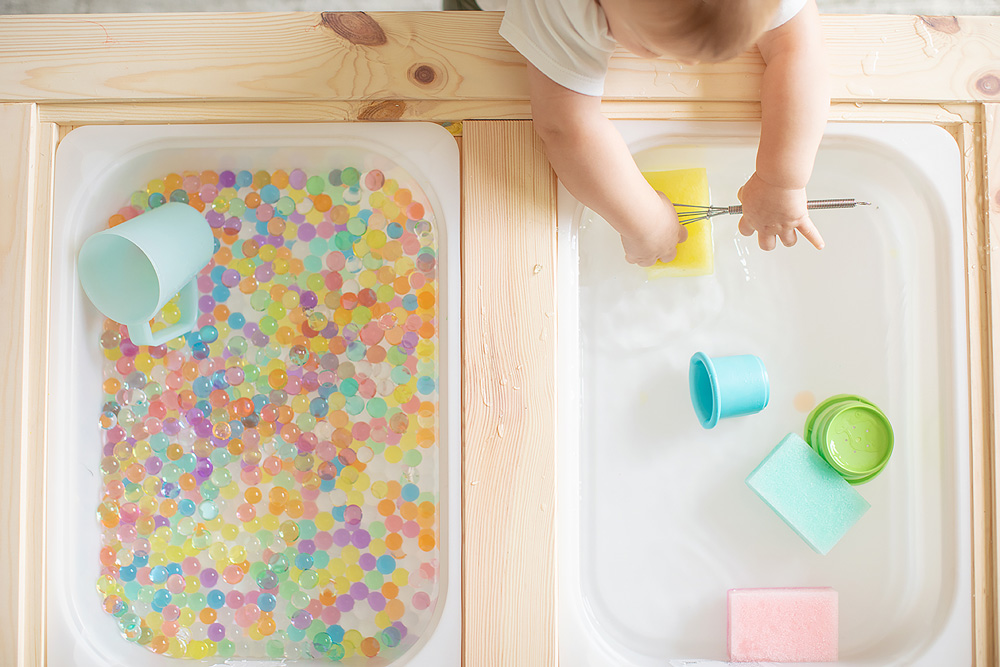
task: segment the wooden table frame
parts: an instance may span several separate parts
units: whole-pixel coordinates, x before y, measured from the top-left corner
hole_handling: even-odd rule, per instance
[[[556,288],[555,178],[530,123],[524,60],[497,35],[500,14],[427,12],[24,16],[0,17],[0,126],[6,139],[0,166],[0,303],[5,313],[0,330],[0,443],[0,665],[46,665],[44,552],[47,332],[52,317],[49,306],[52,176],[56,145],[67,132],[80,125],[126,123],[308,122],[384,120],[462,121],[463,355],[463,664],[555,667],[558,661],[555,536]],[[999,348],[991,324],[1000,296],[992,270],[1000,240],[1000,28],[991,17],[823,16],[834,87],[830,121],[923,122],[941,125],[955,137],[963,158],[970,391],[973,608],[975,665],[997,665],[996,459],[993,454],[1000,412],[993,382],[993,359]],[[603,109],[609,117],[641,119],[758,120],[761,59],[756,49],[724,64],[691,67],[667,60],[645,61],[621,51],[613,58]]]

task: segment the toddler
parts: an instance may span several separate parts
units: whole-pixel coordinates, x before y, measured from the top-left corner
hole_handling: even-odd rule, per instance
[[[535,127],[545,144],[550,162],[569,192],[608,221],[620,235],[627,261],[643,266],[675,258],[677,244],[688,236],[671,203],[645,183],[621,136],[599,110],[609,58],[617,43],[642,58],[668,57],[688,63],[726,61],[756,44],[766,64],[761,86],[762,122],[755,172],[737,194],[745,209],[738,228],[747,237],[757,231],[760,248],[771,251],[779,239],[786,247],[795,244],[799,233],[820,250],[823,240],[807,214],[805,190],[828,113],[829,95],[819,19],[815,0],[508,0],[499,33],[527,59],[532,112]]]

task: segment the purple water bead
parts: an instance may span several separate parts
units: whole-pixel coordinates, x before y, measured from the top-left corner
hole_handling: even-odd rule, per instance
[[[361,507],[356,505],[349,505],[345,507],[344,514],[344,519],[347,524],[359,524],[361,521],[363,513]]]
[[[212,210],[207,213],[205,217],[209,224],[213,228],[221,228],[225,222],[225,218],[222,214]]]
[[[225,170],[219,174],[219,185],[224,188],[232,187],[235,185],[236,179],[235,173],[229,170]]]
[[[354,582],[350,588],[350,596],[356,600],[363,600],[367,599],[369,592],[368,586],[361,582]]]
[[[368,596],[368,603],[371,609],[376,612],[384,610],[386,603],[385,597],[380,592],[371,592]]]
[[[234,269],[226,269],[221,276],[221,283],[227,287],[234,287],[239,284],[241,277],[240,273]]]
[[[254,277],[258,280],[259,283],[264,283],[270,281],[274,276],[274,272],[269,262],[257,267],[254,273]]]
[[[303,308],[310,309],[316,307],[318,304],[318,297],[312,290],[305,290],[300,297],[300,304]]]
[[[358,563],[361,568],[366,571],[370,571],[374,569],[376,565],[376,558],[371,554],[367,552],[361,554],[358,560]]]
[[[202,585],[208,588],[214,588],[219,578],[218,572],[213,568],[206,568],[201,571],[199,578]]]
[[[308,242],[315,238],[317,234],[315,226],[309,223],[303,223],[298,228],[298,237],[301,241]]]
[[[132,342],[129,338],[123,338],[119,345],[119,351],[125,356],[132,357],[139,353],[139,347]]]
[[[313,620],[312,614],[310,612],[303,610],[299,610],[292,618],[292,624],[297,628],[303,630],[309,627]]]
[[[208,478],[212,474],[214,467],[209,458],[198,458],[197,461],[194,472],[194,476],[203,480]]]
[[[151,456],[145,460],[145,468],[147,473],[151,475],[156,475],[162,470],[163,464],[162,460],[156,456]]]
[[[227,218],[223,225],[223,230],[229,234],[236,234],[240,232],[242,228],[242,222],[239,218],[232,216]]]
[[[307,539],[299,541],[298,546],[298,550],[302,553],[309,554],[313,554],[316,550],[316,546],[314,541],[310,539]]]
[[[354,606],[354,599],[349,595],[339,595],[335,601],[335,605],[340,612],[350,612]]]
[[[332,538],[335,545],[342,547],[350,543],[351,537],[350,532],[345,529],[339,529],[333,532]]]
[[[208,627],[207,634],[210,640],[218,642],[225,638],[226,632],[225,626],[219,623],[213,623]]]
[[[216,304],[215,300],[211,296],[205,295],[199,299],[199,309],[203,312],[207,313],[211,313],[215,308]]]
[[[351,540],[354,545],[360,549],[367,548],[371,541],[371,538],[368,532],[362,529],[359,529],[353,533]]]
[[[251,341],[258,347],[262,348],[268,345],[270,338],[266,335],[258,331],[251,336]]]
[[[202,419],[199,423],[194,426],[195,433],[198,437],[207,438],[212,435],[213,428],[210,420]]]
[[[162,421],[161,426],[163,433],[169,436],[176,435],[181,431],[181,424],[176,418],[168,417]]]

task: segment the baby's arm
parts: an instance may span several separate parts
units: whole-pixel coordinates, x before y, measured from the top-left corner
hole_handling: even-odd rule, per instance
[[[671,203],[651,187],[641,175],[621,135],[600,111],[600,98],[577,93],[555,83],[528,63],[533,125],[545,144],[549,161],[567,189],[584,204],[606,219],[621,236],[627,261],[644,266],[652,265],[656,260],[669,261],[676,255],[676,245],[687,237],[687,230],[680,225]]]
[[[740,190],[739,197],[744,206],[744,214],[739,226],[741,233],[748,236],[757,230],[759,246],[765,250],[774,249],[778,237],[786,247],[796,243],[796,229],[819,250],[824,246],[823,240],[807,215],[805,191],[828,114],[830,100],[826,61],[817,7],[814,0],[808,0],[807,5],[791,20],[762,36],[757,43],[766,64],[761,89],[762,116],[761,133],[755,173]]]

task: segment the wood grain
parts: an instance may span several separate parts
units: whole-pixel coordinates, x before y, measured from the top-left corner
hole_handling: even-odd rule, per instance
[[[339,100],[526,100],[525,60],[497,33],[501,15],[494,12],[386,12],[366,14],[269,13],[237,14],[21,15],[0,18],[0,101]],[[1000,101],[1000,30],[994,17],[962,17],[941,21],[921,16],[822,16],[835,99],[913,101]],[[666,59],[646,60],[619,49],[611,61],[605,95],[611,99],[758,100],[763,63],[756,48],[724,63],[689,66]]]
[[[977,576],[975,596],[983,595],[988,601],[976,602],[977,632],[988,633],[989,642],[981,649],[988,661],[977,664],[1000,664],[1000,619],[996,610],[998,577],[1000,570],[1000,553],[996,543],[1000,530],[1000,509],[997,496],[997,481],[1000,477],[1000,458],[996,454],[997,435],[1000,430],[1000,393],[996,383],[995,362],[1000,356],[1000,342],[992,324],[992,315],[1000,313],[1000,195],[1000,105],[989,104],[984,106],[976,150],[971,152],[981,170],[965,181],[971,191],[966,193],[966,203],[970,210],[974,204],[980,217],[982,235],[978,257],[985,271],[984,300],[989,308],[989,316],[981,316],[986,345],[984,356],[989,355],[989,364],[983,363],[985,381],[983,410],[986,418],[982,457],[983,467],[973,479],[974,503],[974,529],[979,526],[981,515],[987,515],[991,533],[987,545],[974,540],[975,566],[982,560],[993,566],[988,578],[982,567],[973,567]],[[988,628],[979,622],[979,613],[985,614],[991,602],[993,618]],[[976,504],[976,490],[982,484],[980,503]],[[977,648],[985,642],[977,642]]]
[[[32,243],[32,226],[36,162],[38,154],[38,134],[37,111],[35,104],[0,105],[0,123],[13,154],[9,159],[0,160],[0,217],[4,222],[4,232],[0,237],[0,307],[6,315],[0,319],[0,375],[4,380],[0,385],[0,664],[9,665],[21,664],[24,657],[31,656],[33,664],[37,625],[25,618],[25,606],[22,595],[28,592],[22,578],[22,566],[27,555],[37,559],[35,532],[24,523],[41,501],[33,489],[25,489],[22,475],[31,460],[30,444],[25,438],[26,422],[35,418],[26,409],[25,397],[30,385],[28,378],[28,329],[26,321],[26,307],[30,302],[30,288],[27,274]]]
[[[463,652],[465,666],[556,667],[557,659],[555,528],[555,334],[556,330],[555,271],[556,251],[555,178],[531,123],[520,121],[468,121],[463,128],[463,526]]]

